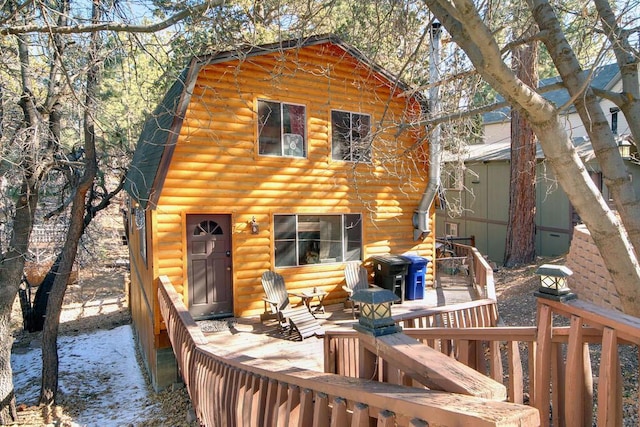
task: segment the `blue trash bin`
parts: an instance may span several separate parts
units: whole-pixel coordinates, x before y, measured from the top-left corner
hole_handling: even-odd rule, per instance
[[[430,259],[415,255],[403,255],[402,257],[406,259],[409,263],[407,269],[407,273],[405,279],[405,298],[408,300],[414,300],[423,299],[426,281],[426,272],[428,263]]]

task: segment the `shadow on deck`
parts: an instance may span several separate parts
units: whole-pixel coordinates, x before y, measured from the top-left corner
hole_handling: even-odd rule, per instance
[[[278,328],[278,323],[274,321],[261,322],[259,316],[235,318],[231,321],[220,320],[223,326],[220,331],[208,332],[203,327],[203,332],[209,343],[215,346],[220,346],[233,353],[280,363],[284,365],[324,372],[323,349],[323,339],[314,336],[301,341],[299,336],[294,333],[288,336],[281,333]],[[426,288],[423,299],[403,301],[392,306],[392,314],[395,316],[437,307],[468,302],[476,299],[474,288],[468,285],[465,276],[450,276],[443,279],[441,286]],[[351,308],[345,308],[343,304],[325,306],[325,313],[316,315],[324,330],[343,328],[351,329],[358,320],[352,317]]]

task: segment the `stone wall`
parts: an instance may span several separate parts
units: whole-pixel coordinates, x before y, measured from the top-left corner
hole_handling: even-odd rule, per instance
[[[573,275],[569,277],[569,286],[573,292],[577,294],[580,300],[596,304],[604,308],[622,311],[620,300],[612,282],[611,277],[605,266],[598,249],[592,239],[590,233],[584,225],[575,226],[569,253],[566,260],[566,266],[573,271]]]

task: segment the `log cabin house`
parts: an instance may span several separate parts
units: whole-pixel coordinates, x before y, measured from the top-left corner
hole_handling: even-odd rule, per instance
[[[157,391],[178,380],[175,361],[159,310],[157,298],[158,277],[167,275],[195,319],[258,315],[264,310],[261,274],[270,269],[283,275],[289,291],[316,287],[328,293],[324,304],[343,303],[347,295],[343,290],[345,261],[362,260],[366,265],[371,256],[410,252],[434,259],[434,234],[418,227],[417,239],[414,232],[417,214],[430,229],[435,217],[431,201],[423,211],[418,210],[429,183],[428,150],[424,130],[417,123],[426,110],[423,100],[385,70],[366,59],[359,51],[332,36],[314,37],[194,57],[144,125],[127,177],[129,246],[131,263],[130,304],[136,339]],[[433,283],[432,266],[428,267],[426,283]]]

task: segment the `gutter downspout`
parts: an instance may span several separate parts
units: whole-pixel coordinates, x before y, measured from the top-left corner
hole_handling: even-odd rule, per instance
[[[420,240],[427,236],[431,231],[429,224],[429,211],[440,186],[440,167],[442,152],[440,140],[441,126],[439,123],[432,131],[429,143],[429,180],[418,206],[414,213],[413,219],[414,233],[414,240]],[[440,78],[439,70],[440,60],[441,36],[441,24],[438,22],[433,22],[431,28],[431,40],[429,74],[429,116],[434,117],[440,113],[439,90],[439,85],[436,84]]]

